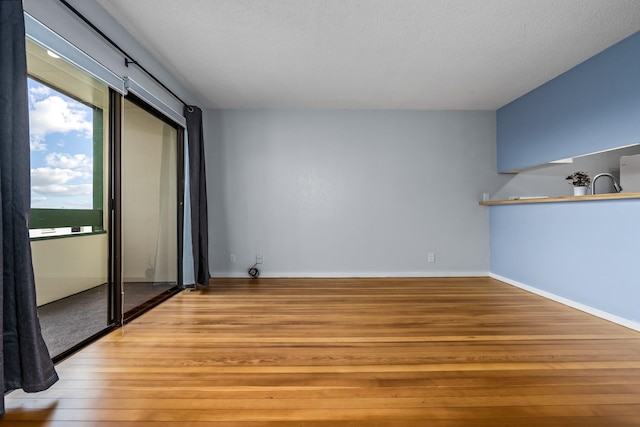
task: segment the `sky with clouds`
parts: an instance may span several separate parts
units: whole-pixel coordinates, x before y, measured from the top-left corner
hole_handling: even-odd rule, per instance
[[[28,82],[29,94],[29,110],[31,161],[31,207],[36,208],[44,208],[91,209],[93,188],[92,180],[93,158],[93,112],[91,108],[30,78]]]

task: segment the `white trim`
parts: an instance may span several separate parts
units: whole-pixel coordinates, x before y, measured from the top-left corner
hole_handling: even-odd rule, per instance
[[[53,31],[28,13],[24,12],[25,27],[26,37],[47,49],[57,54],[75,66],[122,94],[126,93],[124,80],[84,52]]]
[[[260,271],[260,277],[267,278],[395,278],[418,278],[422,277],[426,278],[469,277],[487,277],[489,273],[486,271],[468,271],[460,272],[452,271],[430,272],[293,272],[289,271],[283,272],[277,272],[269,271],[263,272],[259,265],[257,267]],[[215,271],[211,273],[213,278],[249,278],[248,274],[244,271]]]
[[[524,290],[541,296],[587,313],[603,319],[640,332],[640,323],[635,321],[618,316],[586,305],[557,295],[522,283],[493,273],[489,273],[489,277]]]
[[[179,125],[185,128],[186,126],[186,118],[180,113],[176,111],[170,106],[134,80],[128,77],[124,77],[125,88],[130,92],[134,94],[149,104]]]
[[[109,68],[76,46],[35,18],[28,13],[24,11],[26,37],[63,58],[67,61],[123,95],[131,92],[151,105],[158,111],[181,127],[186,128],[186,119],[181,111],[182,102],[160,85],[145,76],[140,77],[141,81],[145,82],[145,86],[127,76],[121,77]]]

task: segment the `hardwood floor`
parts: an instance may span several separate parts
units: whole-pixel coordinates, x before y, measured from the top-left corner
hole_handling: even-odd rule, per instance
[[[254,427],[285,426],[547,426],[640,426],[640,333],[633,331],[487,278],[441,279],[300,279],[218,280],[207,290],[182,293],[58,365],[61,380],[48,391],[31,395],[18,391],[6,396],[7,413],[0,424],[15,426],[121,426],[142,427],[231,426]]]

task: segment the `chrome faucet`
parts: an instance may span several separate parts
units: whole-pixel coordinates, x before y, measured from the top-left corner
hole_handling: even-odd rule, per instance
[[[620,192],[622,191],[622,188],[615,178],[614,176],[609,173],[600,173],[595,176],[592,181],[591,192],[592,195],[595,194],[595,188],[596,180],[603,176],[606,176],[610,178],[613,184],[615,191],[619,193]]]

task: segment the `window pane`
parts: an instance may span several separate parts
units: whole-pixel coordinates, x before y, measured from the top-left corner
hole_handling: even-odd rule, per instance
[[[108,103],[108,90],[105,85],[34,42],[27,40],[27,48],[31,162],[31,199],[30,236],[34,238],[46,238],[64,235],[85,234],[104,230],[104,156],[106,132],[105,113]]]
[[[121,194],[121,216],[123,235],[122,250],[123,304],[125,315],[146,301],[177,286],[178,269],[177,214],[177,173],[178,134],[176,129],[148,112],[136,104],[125,99],[123,106],[123,118],[121,154],[122,160],[121,176],[123,184]]]
[[[93,108],[83,104],[50,87],[32,79],[28,79],[29,98],[31,162],[31,177],[32,185],[31,204],[32,208],[77,209],[93,209]]]

